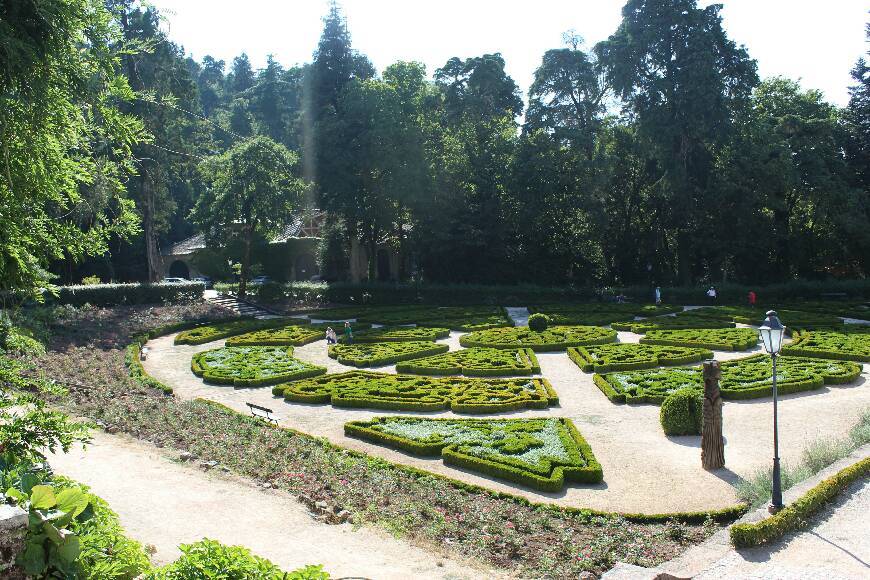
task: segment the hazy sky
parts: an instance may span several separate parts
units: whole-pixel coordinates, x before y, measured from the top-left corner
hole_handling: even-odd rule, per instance
[[[610,35],[619,24],[622,0],[444,0],[422,2],[418,0],[343,0],[341,4],[346,14],[354,48],[367,55],[379,71],[396,60],[417,60],[426,64],[429,76],[451,56],[467,57],[500,51],[506,60],[508,73],[518,82],[524,96],[545,50],[560,47],[562,34],[571,28],[585,39],[587,48]],[[757,60],[761,77],[780,75],[799,80],[805,88],[821,89],[829,100],[844,106],[848,100],[849,72],[858,57],[867,53],[864,28],[870,3],[864,0],[722,0],[724,25],[730,38],[747,47],[751,56]],[[150,0],[164,15],[169,36],[199,60],[207,53],[230,64],[232,58],[245,50],[256,67],[261,67],[270,52],[285,66],[310,61],[317,43],[328,4],[327,0]]]

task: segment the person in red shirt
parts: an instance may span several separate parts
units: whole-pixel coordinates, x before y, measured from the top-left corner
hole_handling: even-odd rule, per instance
[[[756,299],[757,297],[755,292],[751,290],[750,290],[748,294],[748,300],[749,304],[751,307],[755,307],[756,303]]]

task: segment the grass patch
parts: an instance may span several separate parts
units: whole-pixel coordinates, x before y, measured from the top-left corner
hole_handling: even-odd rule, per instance
[[[569,347],[608,343],[617,341],[615,331],[593,326],[551,326],[539,332],[526,327],[499,328],[473,332],[460,338],[460,344],[465,347],[518,348],[528,348],[538,352],[565,350]]]

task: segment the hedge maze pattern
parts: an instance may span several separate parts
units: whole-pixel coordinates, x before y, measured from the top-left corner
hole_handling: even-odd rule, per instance
[[[329,357],[335,359],[342,364],[359,367],[383,366],[406,360],[429,356],[448,352],[449,346],[445,344],[438,344],[427,341],[413,341],[411,342],[397,342],[346,344],[331,345],[328,350]]]
[[[226,347],[205,351],[194,355],[191,362],[191,370],[207,382],[219,384],[229,384],[241,387],[249,387],[266,385],[316,376],[325,373],[326,369],[292,358],[293,347],[246,346],[246,347]]]
[[[862,326],[851,328],[846,332],[818,331],[806,331],[795,333],[794,339],[790,344],[784,345],[782,350],[783,354],[840,360],[850,360],[862,362],[870,362],[870,326]]]
[[[645,369],[660,366],[672,366],[701,361],[713,357],[712,351],[706,349],[683,347],[640,344],[608,344],[596,346],[568,348],[569,358],[585,372],[604,372]]]
[[[602,344],[616,341],[616,331],[593,326],[554,326],[540,332],[536,332],[526,327],[499,328],[475,332],[460,337],[460,344],[465,347],[518,348],[529,348],[537,352],[552,351],[562,351],[572,346],[578,346]]]
[[[268,328],[272,328],[290,325],[306,324],[307,320],[286,318],[270,319],[261,319],[241,318],[204,325],[180,332],[173,341],[175,345],[197,345],[218,340],[232,336]]]
[[[361,322],[375,323],[390,326],[411,325],[430,327],[445,327],[455,330],[467,332],[489,328],[513,326],[512,321],[501,307],[479,306],[459,307],[415,306],[384,306],[382,307],[345,307],[320,310],[309,312],[310,319],[320,320],[347,320],[354,319]]]
[[[715,350],[727,350],[731,351],[746,350],[754,347],[758,342],[758,330],[743,328],[724,328],[722,329],[665,329],[649,330],[641,340],[641,343],[657,345],[694,347]]]
[[[397,372],[427,375],[503,376],[529,375],[540,373],[540,366],[532,349],[500,349],[474,347],[400,363],[396,367]]]
[[[415,341],[434,341],[448,337],[450,332],[449,328],[427,327],[384,327],[358,331],[353,327],[353,342],[392,342]],[[339,336],[339,342],[345,342],[344,336]],[[341,332],[340,327],[337,332]]]

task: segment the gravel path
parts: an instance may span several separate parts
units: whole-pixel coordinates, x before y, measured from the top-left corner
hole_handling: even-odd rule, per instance
[[[556,408],[505,413],[498,417],[535,417],[554,416],[571,418],[589,442],[604,469],[604,483],[594,486],[570,486],[555,494],[542,493],[444,465],[440,459],[424,459],[344,436],[343,423],[353,420],[366,420],[375,415],[408,414],[366,409],[341,409],[326,405],[289,404],[272,396],[270,388],[244,389],[206,385],[189,370],[191,354],[219,346],[221,342],[197,346],[173,346],[174,334],[149,341],[150,353],[144,366],[152,376],[174,387],[176,395],[183,398],[201,397],[215,400],[246,414],[246,400],[275,409],[281,425],[326,438],[340,445],[500,491],[521,495],[533,500],[604,510],[651,513],[713,509],[731,505],[737,500],[731,483],[740,475],[747,475],[768,464],[772,456],[770,399],[725,402],[724,424],[726,468],[710,473],[700,467],[699,437],[665,437],[659,425],[657,405],[613,405],[594,385],[591,374],[581,372],[564,353],[539,353],[543,376],[549,379],[560,397],[561,405]],[[843,437],[855,422],[861,410],[870,407],[870,389],[865,385],[868,368],[865,364],[863,376],[855,383],[780,398],[780,439],[782,460],[797,459],[807,442],[820,437]],[[352,370],[328,358],[324,340],[295,349],[297,358],[327,367],[330,373]],[[716,352],[716,359],[725,360],[747,356],[747,352]],[[453,332],[445,342],[455,351],[460,333]],[[619,339],[625,342],[636,342],[639,336],[620,332]],[[424,413],[428,417],[452,417],[453,412]],[[395,372],[394,365],[375,370]]]
[[[158,450],[130,438],[95,432],[93,444],[84,450],[77,448],[67,454],[56,454],[48,457],[55,471],[90,486],[93,493],[105,499],[120,516],[121,523],[131,537],[157,548],[151,561],[161,565],[175,560],[180,554],[177,546],[207,537],[231,545],[243,545],[288,571],[310,564],[322,564],[334,578],[357,577],[404,580],[410,578],[432,579],[499,578],[499,573],[439,556],[396,539],[376,529],[365,527],[355,530],[350,524],[330,525],[315,521],[295,498],[283,492],[260,489],[244,480],[174,462],[160,455]]]

